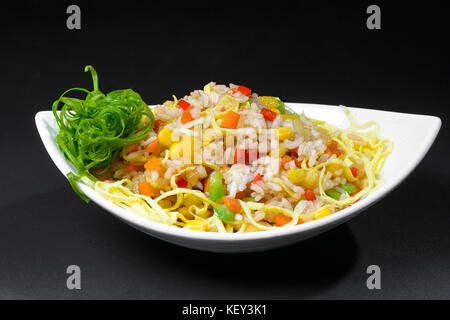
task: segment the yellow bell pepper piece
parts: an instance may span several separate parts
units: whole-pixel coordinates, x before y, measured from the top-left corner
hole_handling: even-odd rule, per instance
[[[229,95],[225,95],[217,104],[216,106],[219,110],[221,107],[230,108],[236,108],[239,106],[239,102],[233,97]]]
[[[278,110],[280,104],[277,98],[272,96],[260,96],[261,102],[264,106],[270,109],[276,109]],[[276,110],[271,110],[274,111]]]
[[[320,219],[327,216],[331,214],[331,210],[328,208],[322,208],[322,209],[315,213],[315,219]]]
[[[307,188],[313,188],[318,182],[319,176],[318,172],[314,169],[310,168],[311,169],[292,169],[287,171],[288,179],[294,184],[303,186]]]

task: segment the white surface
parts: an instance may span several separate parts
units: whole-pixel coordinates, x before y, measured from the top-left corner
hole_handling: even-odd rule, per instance
[[[391,191],[410,174],[423,158],[431,146],[441,126],[441,119],[431,116],[417,115],[356,108],[348,108],[359,123],[374,120],[380,125],[381,135],[392,141],[394,148],[392,153],[388,158],[380,176],[386,181],[365,198],[353,205],[336,213],[321,219],[296,226],[260,232],[227,234],[196,231],[183,229],[153,222],[119,207],[103,198],[85,184],[79,184],[80,189],[93,201],[125,222],[146,233],[172,243],[191,248],[202,250],[218,252],[242,252],[261,251],[283,246],[312,237],[338,225],[352,218]],[[35,118],[38,131],[48,153],[59,170],[65,175],[74,169],[60,152],[54,140],[56,132],[56,124],[51,111],[43,111],[37,113]],[[340,107],[323,105],[292,103],[285,103],[297,112],[305,112],[306,116],[317,119],[326,121],[336,126],[345,127],[348,122]]]

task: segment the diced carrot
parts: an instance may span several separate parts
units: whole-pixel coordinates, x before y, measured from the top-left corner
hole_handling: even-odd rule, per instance
[[[246,191],[240,191],[236,193],[236,199],[241,199],[245,197],[247,193]]]
[[[186,111],[191,105],[191,104],[184,100],[179,100],[177,106],[181,108],[182,110]]]
[[[352,166],[350,169],[352,174],[355,178],[357,178],[359,171],[360,170],[356,167]]]
[[[210,179],[209,177],[205,179],[204,179],[202,183],[203,183],[203,191],[205,192],[209,192],[209,187]]]
[[[149,182],[140,182],[142,183],[138,183],[138,185],[139,193],[146,196],[150,197],[154,196],[154,192],[153,188]]]
[[[260,173],[258,173],[252,181],[252,183],[257,183],[258,181],[262,181],[262,178]]]
[[[317,200],[316,199],[316,197],[314,193],[311,189],[307,189],[305,192],[305,196],[306,200],[311,201]]]
[[[265,119],[265,120],[270,121],[274,121],[277,115],[276,113],[266,108],[262,108],[261,111]]]
[[[226,207],[230,210],[236,213],[238,213],[240,212],[242,208],[240,203],[237,199],[229,197],[223,197],[223,201]]]
[[[240,116],[239,114],[233,111],[230,111],[226,113],[222,120],[221,127],[229,129],[235,129],[237,126]]]
[[[136,165],[131,164],[127,166],[124,169],[125,172],[128,173],[135,171],[138,171],[139,167]]]
[[[280,227],[292,221],[292,218],[291,218],[287,216],[282,213],[280,213],[275,217],[274,222],[276,226]]]
[[[301,219],[299,217],[298,220],[297,225],[302,224],[305,222]]]
[[[139,148],[139,144],[135,144],[137,145],[131,145],[127,147],[128,151],[130,152],[134,152],[138,150]]]
[[[153,171],[157,171],[161,166],[163,158],[154,157],[150,157],[150,159],[146,162],[144,166],[146,170]]]
[[[181,119],[181,123],[184,124],[188,123],[194,120],[193,116],[192,118],[191,111],[190,113],[191,108],[186,109],[182,115]]]
[[[284,155],[281,160],[281,167],[284,169],[286,169],[285,166],[288,162],[292,161],[292,158],[290,156],[286,155]]]
[[[248,96],[251,94],[252,90],[242,85],[237,87],[237,91],[241,92],[243,95]]]
[[[158,146],[158,141],[159,140],[155,139],[146,146],[146,152],[151,153],[155,152]]]

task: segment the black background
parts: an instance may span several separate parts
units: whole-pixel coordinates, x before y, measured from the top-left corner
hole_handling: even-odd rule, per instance
[[[449,101],[448,11],[438,1],[381,3],[382,30],[366,29],[366,9],[370,2],[336,2],[262,3],[221,2],[219,7],[210,2],[184,4],[123,1],[73,2],[81,6],[82,30],[72,31],[66,28],[66,9],[72,2],[21,2],[1,8],[1,94],[0,164],[3,169],[0,181],[0,298],[39,298],[262,299],[404,299],[450,299],[449,170],[449,132],[447,124]],[[86,64],[94,65],[100,77],[100,90],[105,91],[130,87],[140,93],[148,104],[160,103],[174,95],[181,96],[210,82],[244,84],[261,94],[280,96],[285,101],[346,105],[439,116],[444,125],[428,155],[414,172],[396,191],[352,221],[320,236],[289,247],[264,253],[228,255],[199,252],[165,243],[132,229],[93,204],[85,205],[73,192],[65,179],[52,163],[39,139],[34,123],[34,113],[50,109],[51,102],[65,89],[73,87],[91,88],[90,76],[82,71]],[[82,290],[69,291],[66,287],[66,267],[71,264],[80,265],[82,272]],[[369,291],[366,287],[366,267],[372,264],[380,265],[382,273],[382,290]]]

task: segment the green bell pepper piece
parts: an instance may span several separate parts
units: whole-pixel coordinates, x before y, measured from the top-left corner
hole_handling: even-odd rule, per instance
[[[222,199],[224,195],[224,188],[222,180],[222,176],[221,172],[214,172],[210,177],[209,192],[210,196],[209,196],[212,201],[213,199],[213,201]]]
[[[326,195],[336,200],[340,200],[341,193],[334,189],[330,189],[326,191],[325,190]]]
[[[339,187],[344,190],[349,194],[351,194],[355,192],[356,191],[356,187],[354,185],[350,183],[345,183],[347,184],[343,184]]]
[[[214,211],[215,213],[220,220],[225,221],[234,221],[234,213],[230,210],[224,205],[220,205],[216,207],[215,206]]]

